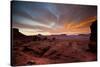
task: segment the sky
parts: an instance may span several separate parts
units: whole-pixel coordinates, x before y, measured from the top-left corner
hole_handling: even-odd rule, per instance
[[[46,35],[56,35],[63,34],[72,35],[83,34],[87,34],[91,33],[90,28],[90,24],[91,26],[92,22],[96,20],[97,16],[97,7],[92,5],[93,6],[87,5],[82,5],[66,4],[49,3],[37,2],[33,2],[17,1],[12,1],[11,7],[12,11],[12,28],[18,28],[19,30],[19,32],[23,33],[25,35],[35,35],[39,34]]]

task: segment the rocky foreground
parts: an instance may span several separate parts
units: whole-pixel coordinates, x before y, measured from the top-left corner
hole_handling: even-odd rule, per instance
[[[63,39],[58,39],[52,38],[54,39],[48,39],[44,37],[43,39],[43,37],[41,38],[36,36],[32,37],[27,36],[29,37],[27,37],[23,35],[16,30],[17,31],[16,35],[17,33],[17,37],[19,34],[19,37],[18,37],[14,39],[13,40],[12,45],[13,43],[12,48],[12,58],[11,56],[12,60],[11,58],[12,64],[12,66],[17,66],[28,65],[32,65],[47,64],[65,63],[80,62],[95,61],[96,61],[96,54],[90,51],[89,52],[89,47],[88,45],[90,41],[89,40],[73,39],[74,38],[69,39],[61,40]],[[14,34],[13,37],[15,36]]]

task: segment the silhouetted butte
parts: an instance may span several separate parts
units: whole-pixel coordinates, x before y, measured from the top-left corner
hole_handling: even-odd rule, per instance
[[[96,53],[97,53],[97,21],[98,20],[94,21],[90,27],[91,31],[90,42],[89,47],[91,52]]]

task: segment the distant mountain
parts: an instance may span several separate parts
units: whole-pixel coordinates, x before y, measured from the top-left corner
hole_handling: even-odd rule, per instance
[[[91,35],[90,40],[93,41],[97,41],[97,21],[98,20],[94,21],[90,27],[91,31]]]
[[[24,34],[20,33],[18,29],[17,28],[13,28],[12,30],[13,34],[13,36],[26,36]]]
[[[90,36],[90,34],[80,34],[77,36]]]
[[[91,52],[98,54],[97,53],[97,20],[93,22],[92,23],[90,27],[91,31],[90,42],[89,47]]]
[[[54,39],[52,38],[63,40],[65,40],[68,39],[66,40],[71,39],[76,39],[85,40],[89,40],[90,34],[86,34],[74,35],[70,35],[63,34],[59,35],[51,35],[46,38],[50,39]]]
[[[20,30],[16,29],[18,28],[13,28],[12,31],[12,35],[13,39],[20,39],[24,37],[27,37],[18,31]]]
[[[12,39],[15,40],[20,40],[25,42],[32,41],[33,37],[34,36],[27,36],[19,32],[20,31],[16,28],[12,28]]]
[[[57,39],[63,40],[70,39],[78,39],[85,40],[89,40],[90,34],[86,34],[72,35],[61,34],[59,35],[51,35],[45,36],[40,34],[31,36],[27,36],[19,32],[19,30],[15,28],[13,28],[12,31],[13,39],[17,40],[15,39],[19,39],[23,40],[21,39],[26,40],[35,40],[33,41],[38,40],[45,40],[50,39],[48,40]]]

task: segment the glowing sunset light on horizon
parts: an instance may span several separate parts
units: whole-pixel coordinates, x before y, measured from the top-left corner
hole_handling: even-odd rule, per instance
[[[52,35],[65,34],[70,35],[85,34],[89,34],[90,32],[90,26],[93,21],[96,21],[97,15],[97,7],[95,6],[83,5],[85,6],[81,5],[64,4],[45,3],[33,2],[17,2],[19,1],[15,2],[13,0],[12,7],[12,27],[14,28],[18,28],[19,30],[19,32],[23,33],[25,35],[35,35],[39,34],[46,35]]]

